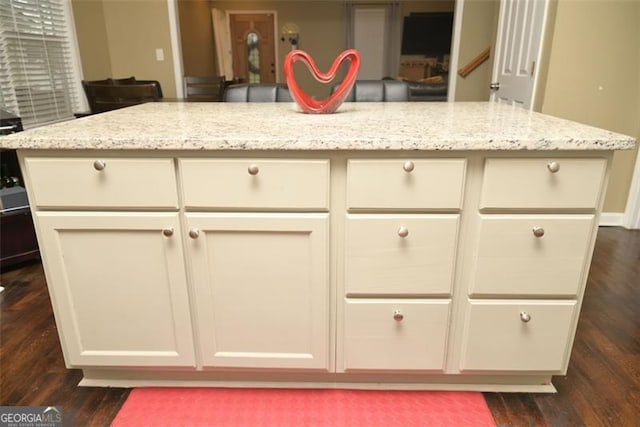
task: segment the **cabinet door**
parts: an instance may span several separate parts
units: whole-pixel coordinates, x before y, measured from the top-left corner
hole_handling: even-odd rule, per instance
[[[328,218],[328,214],[204,214],[192,213],[186,215],[190,236],[189,250],[192,264],[200,351],[204,366],[225,367],[328,369],[329,331]]]
[[[41,246],[46,264],[47,279],[67,364],[73,366],[195,366],[194,352],[183,255],[180,238],[178,214],[164,213],[71,213],[39,212],[37,216]]]

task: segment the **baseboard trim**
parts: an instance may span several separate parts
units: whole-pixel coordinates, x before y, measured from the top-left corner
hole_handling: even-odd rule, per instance
[[[623,227],[624,223],[625,214],[623,213],[612,212],[612,213],[603,212],[600,217],[599,226],[608,226]]]

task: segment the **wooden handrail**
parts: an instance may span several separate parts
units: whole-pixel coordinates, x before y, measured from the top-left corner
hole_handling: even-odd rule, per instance
[[[489,47],[477,56],[466,65],[458,70],[458,74],[463,78],[470,74],[474,70],[481,64],[485,61],[490,57],[490,47]]]

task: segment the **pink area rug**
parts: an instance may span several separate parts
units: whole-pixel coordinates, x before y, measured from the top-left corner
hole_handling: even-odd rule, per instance
[[[481,392],[389,391],[331,390],[259,389],[197,388],[142,388],[133,390],[112,423],[113,427],[129,427],[140,426],[169,427],[186,426],[191,427],[210,426],[233,427],[352,427],[470,426],[479,427],[496,425]]]

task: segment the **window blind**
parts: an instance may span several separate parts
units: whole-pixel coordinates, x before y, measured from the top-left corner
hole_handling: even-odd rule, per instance
[[[3,101],[4,108],[20,116],[25,127],[32,127],[72,118],[77,96],[74,84],[75,76],[74,72],[68,19],[65,13],[65,0],[0,0],[0,97]]]

